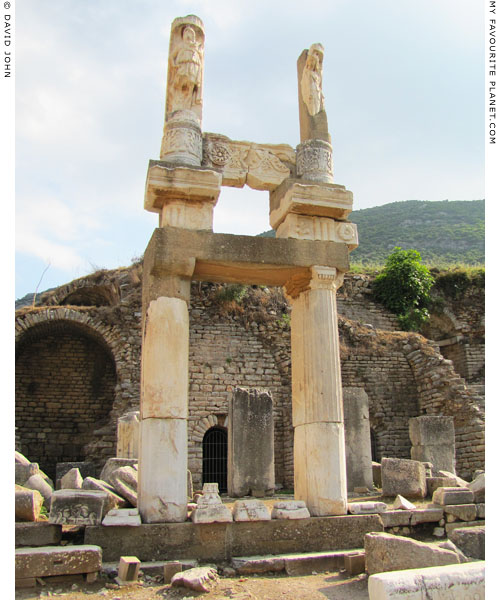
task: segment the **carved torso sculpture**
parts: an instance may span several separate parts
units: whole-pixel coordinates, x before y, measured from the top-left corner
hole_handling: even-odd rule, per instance
[[[170,64],[172,80],[169,79],[169,105],[167,108],[168,112],[185,109],[196,112],[199,105],[201,109],[202,97],[202,84],[203,50],[202,45],[196,39],[196,33],[193,27],[188,25],[183,29],[181,40],[171,55]]]
[[[312,117],[321,111],[324,105],[324,98],[322,90],[322,76],[323,48],[321,44],[313,44],[309,50],[306,62],[301,79],[301,88],[302,98],[307,107],[309,113]]]

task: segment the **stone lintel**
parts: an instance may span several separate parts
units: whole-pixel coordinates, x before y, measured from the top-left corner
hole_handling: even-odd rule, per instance
[[[337,220],[345,220],[352,211],[353,199],[353,194],[342,185],[330,183],[306,183],[301,180],[289,178],[284,181],[277,189],[270,194],[270,225],[276,230],[290,212],[307,216],[326,217],[333,218]]]
[[[177,166],[164,161],[156,161],[150,160],[147,174],[144,207],[148,211],[161,213],[164,206],[173,202],[183,201],[191,205],[208,203],[214,206],[219,198],[222,177],[220,173],[207,167],[183,166]]]
[[[169,227],[155,229],[145,253],[144,266],[143,298],[150,301],[159,295],[170,295],[165,293],[157,293],[161,288],[161,281],[166,275],[205,281],[277,286],[283,286],[293,278],[301,279],[307,284],[312,277],[311,268],[316,265],[335,268],[341,272],[346,272],[349,268],[347,245],[342,243],[291,239],[283,239],[225,234],[215,234],[211,232],[187,230]],[[152,285],[153,291],[147,291]]]
[[[334,218],[307,216],[294,213],[288,213],[284,220],[279,226],[276,232],[276,238],[290,238],[329,241],[333,241],[339,243],[346,243],[350,252],[359,246],[358,237],[357,226],[351,222],[337,221]]]

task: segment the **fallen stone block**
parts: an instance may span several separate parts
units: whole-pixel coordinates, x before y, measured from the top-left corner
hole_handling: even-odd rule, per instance
[[[446,540],[438,543],[438,546],[445,549],[450,550],[456,553],[459,559],[459,563],[465,563],[469,562],[469,560],[459,547],[457,547],[450,539],[446,539]]]
[[[376,514],[381,513],[387,510],[387,504],[380,502],[355,502],[353,503],[348,503],[348,512],[351,514]]]
[[[182,563],[178,561],[171,561],[164,564],[163,569],[163,575],[164,583],[169,584],[173,576],[177,573],[182,571]]]
[[[60,489],[82,489],[82,485],[83,481],[82,477],[78,468],[72,468],[61,478],[60,483]]]
[[[82,545],[80,546],[55,547],[51,546],[36,548],[20,548],[15,550],[15,572],[16,578],[37,577],[42,577],[59,575],[89,573],[100,571],[102,564],[102,553],[100,547],[92,545]]]
[[[17,462],[16,460],[15,467],[15,483],[23,486],[30,477],[34,475],[39,474],[39,465],[36,463],[31,463]]]
[[[450,478],[452,477],[443,477],[437,476],[439,477],[426,477],[427,489],[427,494],[432,498],[434,492],[440,487],[456,487],[456,477]]]
[[[310,514],[304,501],[296,500],[291,500],[287,501],[282,501],[274,504],[271,514],[271,519],[300,519],[309,518]]]
[[[387,510],[379,515],[382,521],[384,528],[406,526],[410,524],[411,515],[411,511],[391,510]]]
[[[15,588],[31,588],[36,587],[37,582],[35,578],[17,578],[16,576],[15,583]]]
[[[191,514],[191,522],[196,523],[233,522],[233,515],[228,507],[221,503],[222,504],[204,505],[197,505]]]
[[[211,567],[196,567],[198,568],[190,569],[177,573],[171,578],[171,585],[175,587],[180,586],[200,592],[209,592],[214,583],[218,580],[217,571]]]
[[[485,503],[479,503],[475,506],[477,506],[477,518],[480,519],[485,519]]]
[[[231,565],[239,575],[252,574],[258,574],[272,572],[280,572],[285,570],[285,558],[282,556],[270,556],[258,557],[242,557],[232,558]]]
[[[455,483],[454,483],[452,487],[467,487],[469,483],[452,472],[445,470],[440,470],[437,474],[438,477],[444,477],[448,478],[453,479]]]
[[[56,488],[63,476],[69,471],[74,468],[78,468],[83,480],[87,477],[95,477],[95,466],[93,462],[87,461],[74,461],[70,462],[58,462],[56,465]]]
[[[426,476],[425,467],[421,462],[405,459],[383,458],[381,463],[382,481],[382,491],[384,496],[396,496],[399,494],[407,498],[425,498],[426,494]]]
[[[124,509],[112,509],[106,514],[102,522],[102,526],[137,526],[141,525],[141,518],[137,508],[126,508]]]
[[[383,573],[370,576],[368,580],[368,591],[370,600],[466,600],[470,598],[485,599],[485,563],[471,563],[415,569],[403,570],[391,573]]]
[[[36,521],[38,518],[44,501],[42,496],[39,491],[25,488],[23,489],[15,489],[15,516],[16,520]]]
[[[448,505],[444,506],[444,511],[446,518],[448,522],[455,522],[457,519],[463,521],[473,521],[477,518],[477,513],[476,504],[459,504],[457,505]]]
[[[485,559],[485,528],[480,526],[470,526],[472,527],[457,528],[449,532],[449,539],[468,557],[483,560]]]
[[[137,495],[138,473],[132,466],[124,466],[116,469],[109,475],[109,482],[117,493],[119,495],[128,500],[133,507],[137,507]]]
[[[284,558],[286,574],[290,576],[298,576],[309,575],[313,573],[336,571],[343,566],[345,553],[336,551],[338,552],[327,552],[307,553],[285,556]]]
[[[357,552],[355,553],[351,553],[345,554],[344,559],[344,567],[348,575],[353,576],[360,574],[365,572],[365,552]]]
[[[485,527],[485,521],[479,520],[468,522],[459,521],[451,523],[446,523],[445,530],[448,536],[450,536],[451,532],[458,528],[481,527]]]
[[[398,494],[393,504],[393,509],[396,510],[413,510],[417,507],[415,505],[402,496]]]
[[[250,500],[239,500],[234,503],[233,510],[233,515],[234,521],[263,521],[270,520],[271,518],[270,514],[264,502],[256,499]]]
[[[112,485],[112,481],[110,479],[111,474],[117,469],[128,466],[134,467],[134,465],[137,466],[138,462],[138,458],[119,458],[115,457],[107,460],[100,474],[99,479],[104,481]]]
[[[92,477],[88,477],[83,480],[82,489],[105,492],[107,496],[107,500],[104,509],[105,514],[114,509],[124,508],[130,505],[128,501],[116,493],[113,487],[104,481],[96,479]]]
[[[32,464],[23,454],[17,451],[15,451],[15,463],[18,464],[28,465]]]
[[[15,547],[34,547],[56,545],[60,544],[62,533],[62,526],[45,522],[36,522],[31,523],[16,523],[15,528]]]
[[[71,525],[100,525],[102,520],[104,505],[106,501],[106,494],[102,492],[90,490],[58,490],[53,493],[50,513],[49,518],[49,522],[58,524]]]
[[[440,487],[434,493],[432,499],[433,504],[437,504],[442,506],[446,505],[469,504],[474,502],[474,495],[468,488],[456,487]]]
[[[41,475],[40,473],[33,475],[25,482],[24,487],[29,489],[36,490],[40,492],[44,499],[44,503],[48,506],[50,506],[51,498],[53,493],[53,489]]]
[[[367,533],[365,537],[366,571],[370,574],[388,571],[404,570],[410,568],[419,568],[459,563],[459,558],[455,552],[441,548],[434,544],[428,544],[408,538],[393,535],[386,533]]]
[[[377,462],[373,461],[372,462],[372,469],[373,483],[375,487],[380,488],[382,487],[381,472],[381,464]]]
[[[485,474],[483,473],[478,475],[473,481],[469,483],[467,487],[473,492],[474,496],[474,503],[484,503],[485,499]]]
[[[118,571],[118,575],[114,580],[121,586],[130,584],[138,581],[139,570],[141,565],[140,561],[137,557],[133,556],[121,556],[120,559]]]
[[[416,509],[411,512],[410,525],[415,525],[423,523],[439,522],[443,517],[444,513],[442,508],[438,507],[433,507],[431,508]]]

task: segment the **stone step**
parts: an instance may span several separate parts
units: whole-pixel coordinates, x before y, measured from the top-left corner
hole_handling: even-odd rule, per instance
[[[317,552],[294,554],[286,554],[244,557],[234,557],[231,561],[231,565],[236,571],[238,575],[256,574],[260,574],[272,572],[285,572],[290,576],[308,575],[314,573],[329,571],[337,571],[344,567],[344,561],[347,554],[360,553],[364,553],[363,548],[352,549],[328,552]]]

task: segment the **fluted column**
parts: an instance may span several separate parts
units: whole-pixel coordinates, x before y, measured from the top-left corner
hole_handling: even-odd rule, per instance
[[[294,432],[294,464],[295,498],[305,501],[312,516],[321,516],[347,514],[347,497],[342,392],[336,301],[336,290],[342,283],[343,274],[333,268],[317,266],[311,269],[312,277],[308,287],[292,300],[291,333],[292,367],[292,408]]]

